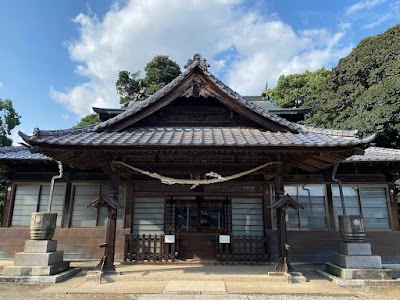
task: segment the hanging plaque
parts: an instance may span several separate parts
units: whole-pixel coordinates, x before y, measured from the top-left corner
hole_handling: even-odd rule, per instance
[[[230,235],[219,235],[219,243],[222,244],[230,244]]]
[[[175,235],[165,235],[164,242],[167,243],[175,243]]]

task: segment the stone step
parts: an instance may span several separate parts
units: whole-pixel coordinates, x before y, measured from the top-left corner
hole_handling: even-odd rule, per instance
[[[54,275],[69,269],[69,261],[62,261],[53,265],[45,266],[5,266],[3,270],[3,276],[43,276]]]
[[[343,268],[335,264],[327,263],[326,266],[326,271],[331,274],[338,277],[345,279],[353,279],[388,280],[392,280],[392,271],[394,270],[388,269],[359,269]]]

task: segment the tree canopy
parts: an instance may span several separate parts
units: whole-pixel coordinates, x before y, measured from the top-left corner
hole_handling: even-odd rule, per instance
[[[145,99],[146,95],[151,95],[169,83],[181,73],[179,65],[164,55],[157,55],[146,65],[145,69],[146,75],[144,78],[140,78],[140,71],[133,73],[124,70],[119,72],[118,79],[116,83],[117,91],[120,97],[120,104],[125,107],[132,101],[142,100]]]
[[[7,99],[4,100],[0,99],[0,146],[10,146],[12,143],[12,139],[8,136],[11,135],[11,130],[15,128],[16,126],[20,124],[20,115],[16,112],[14,108],[11,100]],[[2,221],[2,213],[5,197],[5,185],[6,179],[4,174],[0,174],[0,225]]]
[[[140,75],[140,71],[133,73],[124,70],[119,72],[118,77],[116,84],[117,93],[119,94],[120,98],[120,103],[123,107],[127,106],[130,102],[135,100],[135,97],[140,94],[140,81],[139,77]]]
[[[327,80],[331,76],[331,71],[322,68],[312,72],[306,71],[302,74],[298,74],[282,75],[279,77],[277,87],[267,92],[276,100],[277,100],[280,106],[285,108],[289,108],[300,105],[306,103],[309,105],[315,102],[315,95],[319,95],[325,88]]]
[[[306,123],[316,126],[341,129],[358,129],[365,135],[377,134],[376,145],[384,147],[400,148],[400,47],[400,25],[396,25],[380,35],[365,38],[355,47],[349,55],[339,61],[338,65],[330,71],[320,69],[314,72],[308,72],[280,77],[276,88],[271,90],[271,94],[284,106],[292,106],[297,96],[303,100],[301,106],[306,107],[311,107],[313,111]]]
[[[86,126],[97,123],[100,121],[97,113],[92,113],[94,114],[90,114],[82,118],[79,122],[75,127],[81,127]]]
[[[0,146],[10,146],[12,143],[12,139],[10,138],[11,132],[16,126],[20,124],[20,116],[14,109],[12,101],[8,99],[4,100],[0,99]]]
[[[120,71],[116,83],[116,87],[120,100],[121,107],[127,107],[131,102],[144,100],[149,95],[153,94],[176,78],[177,76],[181,74],[180,68],[178,64],[167,56],[163,55],[157,55],[148,63],[147,63],[145,68],[146,76],[143,78],[140,77],[141,71],[132,72],[134,73],[124,70]],[[85,126],[99,122],[97,114],[92,114],[82,118],[76,126]]]
[[[144,84],[147,88],[147,94],[153,94],[176,78],[177,76],[181,74],[180,68],[178,64],[170,59],[168,56],[161,55],[157,55],[147,64],[145,68],[146,76],[144,80]]]

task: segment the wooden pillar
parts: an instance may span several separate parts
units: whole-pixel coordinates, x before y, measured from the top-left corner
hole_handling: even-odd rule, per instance
[[[117,210],[111,209],[110,208],[107,222],[106,239],[106,254],[104,262],[103,271],[115,271],[114,260],[115,252],[116,232]],[[110,184],[110,196],[118,203],[119,187],[119,172],[118,165],[113,164],[111,165]]]
[[[396,189],[394,183],[395,179],[393,177],[391,182],[388,184],[389,192],[389,202],[390,204],[389,209],[392,228],[393,231],[398,231],[400,228],[398,211],[396,197],[396,192],[395,194]]]
[[[11,225],[11,221],[12,217],[15,198],[15,195],[16,185],[11,183],[7,181],[5,188],[6,193],[5,194],[5,200],[2,215],[3,219],[2,220],[1,227],[10,227]]]
[[[263,206],[263,217],[264,235],[267,236],[272,229],[272,216],[270,206],[271,206],[270,193],[270,189],[268,184],[264,184],[262,185],[263,193],[263,198],[262,202]]]
[[[288,246],[287,242],[286,221],[286,214],[285,207],[280,207],[276,209],[277,221],[277,232],[278,250],[278,254],[279,258],[278,263],[275,268],[277,272],[290,272],[294,270],[289,261]],[[274,182],[275,190],[275,202],[279,201],[284,195],[283,165],[281,161],[275,168]]]
[[[332,184],[331,185],[332,179],[332,169],[330,169],[324,173],[325,180],[326,184],[325,183],[326,189],[327,203],[327,207],[326,211],[327,215],[327,221],[328,231],[335,231],[335,226],[336,228],[335,221],[335,210],[333,201]]]
[[[68,181],[66,184],[66,189],[64,202],[63,209],[63,213],[62,217],[61,228],[68,228],[70,223],[72,207],[71,208],[71,204],[72,184],[71,183],[68,179]]]

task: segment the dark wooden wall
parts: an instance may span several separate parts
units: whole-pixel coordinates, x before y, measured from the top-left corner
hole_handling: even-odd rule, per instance
[[[64,251],[64,259],[96,259],[100,260],[104,253],[104,249],[99,247],[99,245],[105,242],[106,227],[100,228],[80,228],[56,229],[54,239],[58,241],[58,245],[57,250]],[[0,228],[0,259],[6,258],[10,259],[14,258],[15,253],[23,251],[25,241],[30,239],[29,232],[29,228]],[[117,229],[116,238],[115,260],[122,260],[124,255],[124,237],[125,233],[129,233],[129,230]]]

